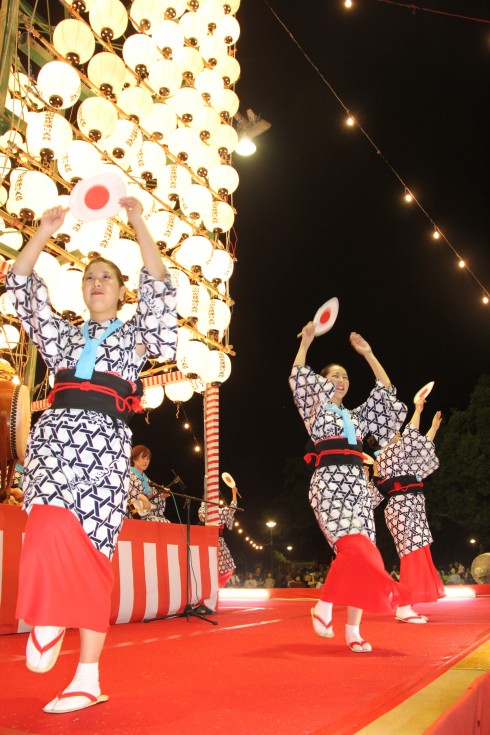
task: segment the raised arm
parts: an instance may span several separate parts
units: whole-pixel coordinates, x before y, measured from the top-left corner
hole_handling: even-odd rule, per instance
[[[299,366],[304,367],[306,363],[306,357],[308,349],[315,337],[315,324],[311,321],[302,329],[300,346],[294,361],[293,366]]]
[[[42,216],[38,229],[32,237],[26,244],[17,257],[12,267],[13,273],[23,276],[30,276],[40,254],[51,237],[61,226],[68,210],[60,206],[48,209]]]
[[[379,380],[387,388],[391,387],[391,382],[386,372],[378,360],[374,355],[370,346],[364,338],[359,333],[352,332],[350,336],[350,342],[352,346],[358,353],[364,357],[371,368],[377,380]]]
[[[420,429],[420,419],[424,406],[424,399],[419,399],[416,403],[414,413],[412,417],[409,422],[412,426],[418,430]]]
[[[166,280],[167,272],[162,260],[159,250],[142,217],[143,208],[141,202],[133,197],[125,197],[119,200],[122,207],[127,210],[128,221],[135,231],[136,237],[141,253],[144,265],[151,276],[157,280]]]
[[[431,427],[426,435],[431,441],[434,441],[435,436],[441,424],[442,420],[442,415],[441,411],[437,411],[433,419]]]

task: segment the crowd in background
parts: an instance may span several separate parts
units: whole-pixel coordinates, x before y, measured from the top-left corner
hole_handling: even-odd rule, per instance
[[[228,582],[226,587],[259,588],[322,588],[329,566],[321,567],[305,566],[301,568],[293,568],[293,572],[281,567],[274,574],[270,571],[263,571],[261,566],[257,566],[254,571],[244,573],[236,570]],[[458,561],[450,562],[445,568],[438,569],[440,577],[445,585],[476,584],[468,568]],[[394,565],[390,573],[395,580],[399,581],[400,570],[398,566]]]

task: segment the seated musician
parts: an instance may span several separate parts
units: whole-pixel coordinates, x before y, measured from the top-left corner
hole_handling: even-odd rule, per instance
[[[126,516],[133,519],[141,519],[149,521],[170,523],[165,517],[165,507],[168,494],[163,492],[153,491],[150,486],[148,478],[145,472],[151,460],[151,450],[147,447],[143,445],[138,445],[133,448],[131,453],[130,482],[128,504]]]
[[[22,483],[24,467],[24,457],[17,459],[12,479],[9,497],[4,502],[11,505],[22,505],[24,500],[24,494],[22,488]]]

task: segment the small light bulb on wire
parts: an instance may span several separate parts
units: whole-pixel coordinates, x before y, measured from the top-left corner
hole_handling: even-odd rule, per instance
[[[354,126],[355,122],[355,120],[353,116],[351,115],[349,115],[346,120],[346,122],[347,126],[351,127]]]
[[[198,453],[201,451],[201,447],[198,445],[197,444],[194,448],[194,450],[197,454]]]
[[[437,240],[438,239],[440,238],[440,232],[436,229],[435,228],[432,234],[432,237]]]
[[[466,264],[465,264],[464,260],[461,259],[458,264],[460,268],[464,268]]]
[[[413,201],[413,196],[406,188],[404,198],[407,203],[409,203]]]
[[[351,8],[352,6],[352,0],[345,0],[344,5],[347,9]]]
[[[191,428],[190,427],[189,421],[188,423],[187,420],[184,424],[184,428],[187,429]]]
[[[489,302],[489,297],[486,295],[484,295],[482,299],[482,300],[484,304],[488,304]]]

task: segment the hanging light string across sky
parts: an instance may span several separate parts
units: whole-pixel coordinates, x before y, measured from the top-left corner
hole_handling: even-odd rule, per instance
[[[488,24],[490,24],[490,20],[466,16],[464,15],[452,13],[445,11],[427,8],[415,5],[412,3],[401,3],[394,0],[375,0],[378,2],[398,6],[405,9],[409,9],[413,13],[418,11],[447,16],[459,19]]]
[[[319,68],[309,56],[283,21],[267,1],[263,0],[263,2],[297,47],[310,65],[316,72],[348,116],[347,124],[358,129],[384,163],[390,170],[403,187],[405,194],[405,201],[414,202],[431,224],[433,229],[433,238],[442,239],[458,260],[458,265],[468,273],[478,285],[482,292],[482,302],[487,305],[490,301],[490,293],[477,276],[468,266],[461,255],[434,221],[401,177],[366,131],[351,114],[348,108],[330,83],[325,77]]]

